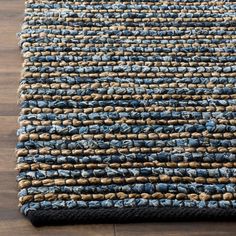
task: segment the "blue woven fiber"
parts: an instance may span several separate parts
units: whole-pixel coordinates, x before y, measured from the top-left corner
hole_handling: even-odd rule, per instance
[[[45,216],[48,209],[57,212],[70,209],[76,215],[75,210],[81,210],[102,209],[109,215],[111,209],[164,208],[194,209],[205,210],[220,209],[232,210],[236,208],[236,66],[236,33],[235,29],[236,5],[234,1],[195,0],[173,0],[169,1],[149,0],[125,1],[27,0],[24,20],[22,30],[19,34],[19,42],[24,60],[22,76],[20,83],[19,94],[20,108],[17,150],[17,161],[20,209],[23,214],[32,216],[32,211],[39,212],[38,218]]]

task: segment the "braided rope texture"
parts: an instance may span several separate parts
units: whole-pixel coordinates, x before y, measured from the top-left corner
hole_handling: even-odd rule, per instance
[[[136,0],[132,1],[110,0],[26,0],[25,18],[19,37],[19,42],[24,60],[19,92],[21,110],[19,118],[17,157],[19,200],[21,212],[30,218],[35,225],[63,223],[94,223],[106,219],[113,222],[145,221],[150,220],[205,219],[222,217],[235,218],[236,214],[236,85],[236,30],[236,2],[228,0]]]

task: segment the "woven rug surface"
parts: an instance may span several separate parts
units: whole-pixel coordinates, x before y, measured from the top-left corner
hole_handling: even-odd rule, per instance
[[[160,221],[164,220],[231,219],[236,218],[236,98],[236,47],[236,2],[228,0],[169,0],[104,1],[94,0],[89,1],[69,0],[27,0],[24,20],[22,30],[19,34],[19,42],[24,60],[22,76],[19,89],[21,112],[19,118],[17,153],[17,161],[20,210],[36,225],[87,223]]]

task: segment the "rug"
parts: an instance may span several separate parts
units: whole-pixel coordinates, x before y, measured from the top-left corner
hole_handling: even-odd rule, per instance
[[[236,2],[228,0],[167,0],[105,1],[93,0],[89,1],[69,0],[26,0],[25,18],[18,38],[24,60],[19,92],[20,108],[17,150],[17,162],[20,210],[36,226],[44,225],[90,223],[121,223],[155,221],[206,220],[236,219],[236,86],[236,30]]]

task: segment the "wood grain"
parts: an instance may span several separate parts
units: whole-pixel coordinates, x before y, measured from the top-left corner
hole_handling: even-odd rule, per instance
[[[17,115],[19,112],[17,105],[17,89],[19,81],[22,61],[16,35],[20,30],[20,26],[23,19],[24,5],[24,0],[0,0],[0,84],[0,163],[0,236],[6,236],[16,235],[23,236],[35,236],[39,235],[62,236],[78,235],[89,236],[139,236],[143,235],[148,236],[160,235],[165,236],[195,236],[200,235],[207,236],[236,235],[236,225],[234,222],[214,223],[205,222],[201,223],[161,223],[113,225],[82,225],[70,226],[48,227],[36,228],[31,225],[29,221],[20,214],[17,207],[18,202],[17,197],[17,192],[15,164],[15,158],[16,130],[18,126],[17,121]]]
[[[236,236],[236,229],[235,222],[229,222],[225,223],[217,222],[181,222],[177,223],[173,222],[168,222],[164,223],[134,224],[127,225],[129,224],[123,225],[115,225],[116,236],[154,236],[158,235],[165,236],[227,236]]]

